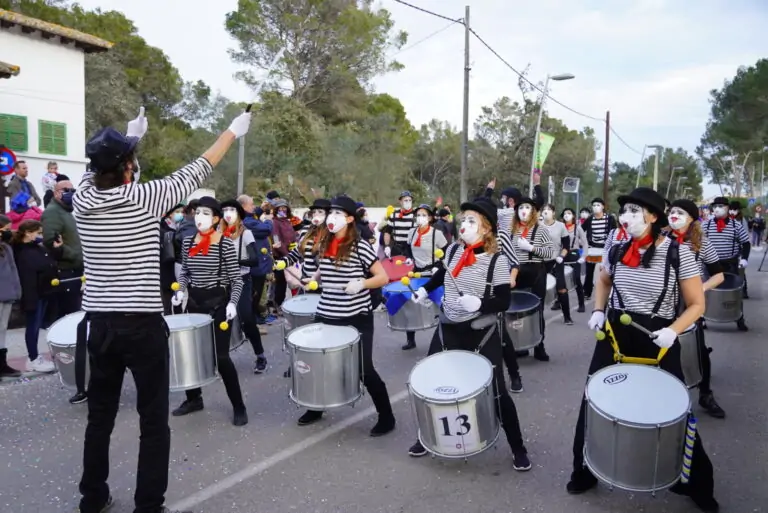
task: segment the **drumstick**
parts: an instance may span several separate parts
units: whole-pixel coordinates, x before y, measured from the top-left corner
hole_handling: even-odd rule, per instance
[[[57,279],[52,279],[50,284],[54,287],[56,287],[63,283],[75,281],[80,281],[84,283],[86,280],[86,278],[84,274],[83,276],[65,279],[61,280]]]
[[[403,285],[407,286],[411,293],[415,296],[417,295],[416,291],[411,287],[410,283],[410,279],[408,277],[404,277],[400,280]]]
[[[624,313],[620,317],[620,322],[626,326],[630,325],[649,336],[652,340],[658,337],[654,333],[642,326],[633,321],[629,314]]]
[[[460,297],[463,297],[464,294],[458,286],[456,281],[452,274],[446,265],[444,261],[441,261],[443,267],[445,271],[445,273],[450,279],[453,285],[456,289]],[[435,256],[439,259],[444,256],[444,252],[439,248],[435,250]]]

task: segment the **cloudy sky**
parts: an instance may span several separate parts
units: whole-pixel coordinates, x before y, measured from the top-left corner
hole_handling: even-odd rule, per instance
[[[470,26],[512,66],[521,71],[530,62],[530,78],[540,82],[547,74],[572,73],[577,79],[553,84],[551,96],[577,111],[602,120],[610,109],[612,125],[626,144],[612,137],[610,160],[638,163],[644,144],[658,144],[694,151],[708,116],[708,92],[733,76],[740,65],[751,65],[768,53],[768,40],[762,35],[768,23],[768,4],[763,0],[539,0],[532,2],[503,0],[408,0],[414,4],[454,19],[463,17],[465,4],[471,4]],[[163,49],[187,80],[204,80],[233,100],[247,101],[252,94],[231,77],[238,68],[230,62],[226,49],[234,46],[223,26],[225,14],[236,8],[237,0],[78,0],[83,7],[121,10],[133,20],[148,43]],[[409,33],[409,44],[395,57],[406,66],[401,72],[375,80],[376,90],[398,96],[416,126],[438,117],[460,127],[462,116],[464,28],[389,0],[381,0],[381,5],[392,12],[397,28]],[[516,74],[473,38],[471,44],[470,120],[475,118],[483,107],[504,95],[519,98]],[[547,109],[572,127],[591,126],[601,135],[605,125],[550,103]],[[707,185],[706,194],[714,194],[718,188]]]

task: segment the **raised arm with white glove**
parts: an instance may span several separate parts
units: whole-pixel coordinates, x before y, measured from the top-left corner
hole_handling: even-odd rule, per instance
[[[130,121],[127,126],[126,135],[128,137],[135,137],[142,140],[148,129],[148,122],[145,116],[145,107],[141,106],[139,111],[139,115],[135,119]]]

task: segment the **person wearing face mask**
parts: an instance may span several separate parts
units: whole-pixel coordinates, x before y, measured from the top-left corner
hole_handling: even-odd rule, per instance
[[[408,241],[408,235],[415,225],[415,217],[413,209],[413,195],[408,191],[403,191],[399,198],[400,208],[394,210],[392,214],[386,221],[386,227],[382,230],[383,236],[382,240],[384,248],[384,254],[386,258],[407,255],[409,250]]]
[[[697,217],[698,209],[692,201],[684,199],[672,201],[668,216],[669,228],[668,235],[691,250],[695,258],[699,262],[704,291],[714,289],[723,282],[724,277],[717,253],[712,244],[704,235]],[[711,387],[711,364],[710,351],[706,346],[702,318],[697,321],[696,336],[701,367],[702,381],[698,386],[699,390],[699,405],[706,410],[709,415],[716,418],[725,418],[725,412],[715,400]]]
[[[56,261],[60,254],[61,242],[54,242],[53,249],[49,250],[43,245],[43,226],[39,221],[28,220],[21,223],[12,240],[15,261],[21,286],[21,308],[25,316],[25,341],[28,354],[27,371],[46,373],[55,371],[55,365],[43,357],[38,351],[39,335],[48,301],[54,292],[51,281],[57,277]]]
[[[461,240],[448,246],[443,263],[425,286],[416,291],[412,298],[415,302],[423,302],[429,299],[429,294],[440,287],[445,287],[439,325],[432,338],[429,351],[430,355],[446,350],[477,351],[488,359],[494,367],[493,395],[498,399],[499,408],[496,413],[500,419],[513,455],[513,468],[518,471],[530,470],[531,464],[524,444],[516,407],[505,387],[499,317],[510,305],[510,263],[499,247],[497,238],[498,224],[496,206],[485,197],[461,204],[461,220],[459,235]],[[410,456],[419,457],[428,453],[418,440],[408,451]],[[451,272],[452,280],[445,274]]]
[[[242,274],[237,255],[236,243],[216,229],[222,218],[222,207],[213,197],[202,197],[199,202],[195,217],[198,234],[185,240],[182,248],[183,260],[179,282],[180,289],[174,294],[173,305],[184,308],[188,303],[188,312],[211,315],[213,322],[218,370],[233,408],[233,425],[245,426],[248,420],[236,369],[229,355],[231,330],[223,330],[218,327],[224,321],[232,321],[237,315],[237,305],[243,290]],[[172,412],[172,416],[184,416],[204,409],[201,388],[185,391],[186,399]]]
[[[292,216],[290,207],[285,200],[279,198],[272,201],[274,211],[272,240],[273,244],[273,255],[276,260],[284,258],[288,255],[297,239],[298,235],[295,231],[291,220]],[[279,315],[279,309],[285,300],[288,286],[284,270],[275,270],[274,273],[275,280],[274,285],[274,303]]]
[[[588,324],[590,330],[603,329],[607,319],[611,324],[614,338],[624,356],[656,359],[660,348],[668,348],[668,352],[658,365],[684,382],[680,356],[681,349],[677,337],[700,318],[704,311],[704,294],[699,265],[689,248],[663,235],[662,230],[667,224],[664,199],[651,188],[641,187],[617,199],[623,210],[620,221],[630,236],[630,241],[614,245],[597,281],[595,307]],[[700,435],[697,430],[693,449],[689,482],[685,484],[678,483],[670,491],[689,496],[701,510],[710,513],[718,511],[719,506],[714,497],[713,466],[703,448]],[[577,494],[583,493],[597,485],[597,479],[584,464],[584,448],[586,400],[582,399],[573,445],[573,470],[567,486],[568,493]],[[592,375],[599,370],[614,364],[614,351],[608,340],[596,341],[588,373]],[[633,321],[653,333],[653,338],[634,327],[621,324],[619,317],[625,313],[631,315]],[[678,315],[680,297],[686,306]]]
[[[378,414],[378,420],[369,433],[373,437],[379,437],[394,431],[396,423],[386,385],[375,369],[373,359],[374,318],[370,290],[383,287],[389,280],[371,245],[360,237],[355,224],[356,203],[349,196],[340,196],[333,199],[326,221],[327,231],[322,234],[312,247],[312,256],[316,270],[310,279],[320,282],[322,290],[315,316],[315,322],[331,325],[354,327],[360,334],[360,363],[362,379]],[[297,420],[300,426],[313,424],[321,420],[323,411],[308,410]]]
[[[408,236],[409,249],[408,253],[414,264],[413,272],[424,273],[430,273],[436,262],[435,249],[443,249],[449,244],[442,232],[433,228],[434,218],[434,213],[429,205],[422,204],[415,210],[416,227],[412,229]],[[416,348],[415,332],[406,332],[407,342],[401,349],[408,350]]]
[[[546,262],[546,272],[555,276],[557,297],[552,309],[562,311],[564,322],[567,326],[573,324],[570,313],[570,307],[569,296],[565,281],[565,259],[569,254],[570,235],[564,224],[555,218],[555,207],[551,204],[546,204],[543,208],[541,214],[543,224],[549,232],[554,249],[553,254],[555,258]]]
[[[12,230],[16,231],[21,223],[27,220],[32,220],[39,221],[43,213],[41,209],[32,204],[32,200],[28,193],[22,191],[10,197],[10,210],[7,214],[12,222]]]
[[[535,201],[529,198],[521,198],[516,207],[516,213],[512,223],[511,230],[512,239],[520,262],[520,268],[517,281],[517,289],[528,289],[540,299],[539,307],[542,313],[540,317],[541,341],[534,349],[534,356],[537,360],[545,362],[550,360],[544,346],[545,328],[543,313],[546,291],[547,272],[545,262],[555,259],[555,248],[548,229],[542,226],[538,221],[539,213]],[[519,356],[528,356],[528,350],[517,354]],[[512,346],[505,346],[505,351],[513,351]]]
[[[160,271],[161,293],[164,309],[164,314],[169,315],[173,314],[171,301],[173,297],[174,293],[171,287],[178,279],[178,274],[176,268],[176,262],[177,258],[181,261],[181,245],[176,245],[176,233],[180,223],[184,218],[183,213],[184,206],[180,204],[173,207],[160,221],[160,243],[161,247],[160,264]]]
[[[749,223],[742,213],[742,206],[740,202],[735,200],[730,202],[729,207],[729,217],[738,223],[742,224],[745,232],[749,235]],[[742,292],[743,299],[749,299],[748,290],[748,283],[745,269],[746,265],[739,268],[740,275],[744,281]]]
[[[245,227],[243,221],[246,217],[246,212],[240,203],[233,199],[222,202],[221,206],[223,217],[221,227],[223,235],[231,239],[236,247],[237,259],[240,266],[240,272],[243,283],[242,293],[237,303],[237,318],[235,322],[239,322],[243,333],[250,342],[256,357],[254,368],[254,374],[260,374],[266,371],[268,363],[265,354],[260,332],[253,316],[251,269],[253,267],[259,265],[258,248],[253,233]]]
[[[586,220],[590,217],[590,211],[588,208],[584,207],[579,211],[579,225],[583,225]]]
[[[22,290],[17,267],[15,262],[13,250],[10,244],[13,235],[10,229],[11,221],[6,215],[0,214],[0,281],[3,285],[0,289],[0,378],[18,378],[22,375],[20,371],[9,366],[7,362],[7,356],[8,352],[7,345],[8,326],[13,304],[22,298]]]
[[[762,205],[755,205],[754,216],[751,221],[751,245],[754,247],[761,247],[762,235],[765,230],[766,224],[765,220],[762,215]]]
[[[520,190],[514,187],[508,187],[500,192],[499,208],[497,212],[499,227],[504,229],[500,231],[508,231],[511,226],[515,213],[515,207],[519,203],[523,196]],[[533,195],[533,199],[539,211],[545,203],[545,195],[540,185],[541,175],[537,173],[533,178],[534,186]],[[487,184],[485,192],[485,198],[491,200],[496,184],[496,177]]]
[[[357,206],[358,208],[356,214],[356,222],[359,233],[362,239],[367,241],[372,245],[374,244],[376,239],[374,231],[370,225],[367,211],[363,203],[358,202]]]
[[[588,246],[586,235],[580,224],[577,224],[574,210],[567,208],[561,212],[561,218],[568,234],[568,244],[564,247],[568,250],[563,260],[567,264],[572,265],[573,273],[573,278],[578,301],[578,307],[577,312],[581,313],[585,312],[585,306],[584,291],[581,276],[581,268],[585,261],[584,256],[587,252]]]
[[[597,248],[604,249],[609,233],[616,228],[616,222],[614,218],[605,213],[605,204],[602,198],[595,198],[592,202],[592,213],[584,222],[582,226],[587,237],[589,249]],[[598,264],[587,261],[584,287],[585,299],[590,299],[594,288],[594,281],[595,269]]]
[[[747,267],[751,248],[748,234],[741,222],[729,217],[729,201],[724,197],[718,197],[713,201],[712,208],[713,216],[702,224],[702,228],[707,237],[714,246],[719,258],[724,273],[741,275],[740,269]],[[742,315],[737,322],[737,328],[741,331],[748,331],[742,311]]]

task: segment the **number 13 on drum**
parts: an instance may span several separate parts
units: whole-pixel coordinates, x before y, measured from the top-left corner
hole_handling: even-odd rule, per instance
[[[457,405],[430,405],[436,441],[438,451],[448,456],[460,456],[470,453],[475,453],[481,449],[481,443],[476,414],[475,400],[473,399]]]

